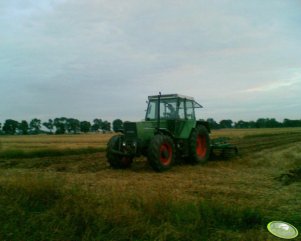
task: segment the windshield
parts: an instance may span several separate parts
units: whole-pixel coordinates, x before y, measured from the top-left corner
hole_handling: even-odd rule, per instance
[[[184,107],[184,101],[182,101],[176,98],[172,99],[161,99],[160,102],[160,119],[172,119],[185,118]],[[153,100],[149,101],[148,107],[146,115],[146,120],[152,120],[157,119],[158,114],[157,105],[158,100]]]
[[[146,113],[146,120],[157,120],[158,116],[158,109],[161,109],[160,110],[160,119],[186,119],[195,120],[196,118],[195,114],[195,110],[199,108],[202,108],[202,106],[192,99],[180,98],[164,98],[164,97],[160,99],[160,107],[158,108],[158,99],[153,98],[149,100],[148,105],[148,107]]]

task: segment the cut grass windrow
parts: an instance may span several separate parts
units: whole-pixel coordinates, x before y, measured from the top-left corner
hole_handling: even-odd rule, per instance
[[[103,152],[107,149],[103,147],[97,147],[99,148],[93,147],[88,147],[84,148],[76,148],[56,149],[43,149],[24,151],[26,150],[5,150],[0,152],[0,158],[12,159],[25,158],[35,158],[48,157],[61,156],[74,155],[87,154],[91,154],[101,152]]]
[[[247,136],[241,139],[237,140],[235,140],[235,142],[238,146],[241,154],[254,154],[254,152],[258,152],[265,149],[283,146],[288,145],[292,143],[301,142],[301,137],[300,133],[278,133],[280,134],[275,134],[273,135],[269,134],[255,135],[251,136]]]

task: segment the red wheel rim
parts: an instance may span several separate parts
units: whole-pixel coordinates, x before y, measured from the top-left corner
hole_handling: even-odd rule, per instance
[[[166,166],[170,164],[172,159],[172,148],[170,144],[166,143],[165,143],[161,145],[160,150],[160,160],[163,165]]]
[[[198,135],[197,138],[196,149],[196,153],[198,157],[202,158],[206,156],[207,148],[206,140],[206,136],[202,135]]]
[[[129,165],[131,162],[131,158],[127,157],[122,157],[121,162],[123,165]]]

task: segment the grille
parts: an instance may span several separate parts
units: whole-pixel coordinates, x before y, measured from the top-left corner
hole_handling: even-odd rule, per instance
[[[124,132],[126,139],[132,139],[137,137],[137,127],[135,122],[124,122],[123,124]]]

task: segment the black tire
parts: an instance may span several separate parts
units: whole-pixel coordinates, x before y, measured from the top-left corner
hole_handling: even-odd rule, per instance
[[[148,151],[148,160],[151,167],[156,171],[160,172],[165,171],[170,169],[174,163],[175,157],[175,147],[172,139],[168,136],[159,134],[159,135],[154,136],[150,143]]]
[[[189,142],[189,155],[188,162],[195,164],[205,163],[209,158],[211,150],[210,149],[210,140],[208,132],[205,126],[197,126],[192,132],[190,136]]]
[[[115,169],[125,169],[131,166],[133,159],[133,157],[125,156],[123,156],[119,154],[114,153],[112,150],[119,150],[119,144],[122,140],[122,135],[116,135],[118,136],[113,136],[109,141],[107,145],[107,152],[106,154],[107,160],[111,167]]]

